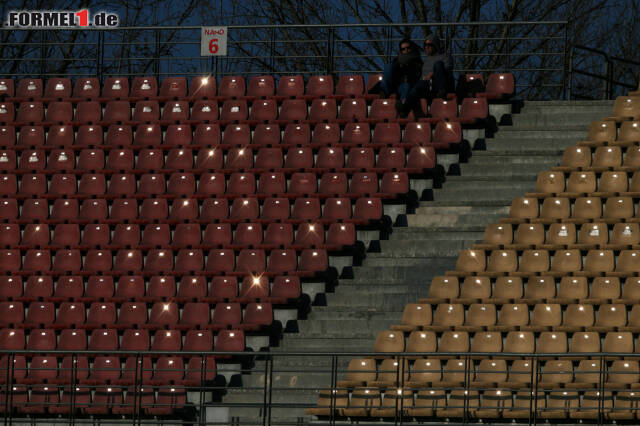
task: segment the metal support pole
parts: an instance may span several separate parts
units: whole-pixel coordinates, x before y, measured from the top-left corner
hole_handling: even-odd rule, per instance
[[[563,59],[564,57],[563,72],[563,76],[562,80],[563,84],[562,90],[563,94],[565,100],[567,100],[567,65],[568,57],[567,59],[568,53],[569,37],[568,30],[569,32],[569,27],[568,23],[565,23],[564,40],[564,52]],[[569,67],[571,66],[569,63]]]

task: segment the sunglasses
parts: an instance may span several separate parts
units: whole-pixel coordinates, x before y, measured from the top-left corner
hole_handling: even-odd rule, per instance
[[[410,47],[401,47],[400,51],[403,52],[409,51],[410,49]]]

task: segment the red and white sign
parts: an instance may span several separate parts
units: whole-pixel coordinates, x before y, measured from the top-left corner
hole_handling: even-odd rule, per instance
[[[201,56],[227,56],[227,26],[224,27],[202,27],[201,32]]]

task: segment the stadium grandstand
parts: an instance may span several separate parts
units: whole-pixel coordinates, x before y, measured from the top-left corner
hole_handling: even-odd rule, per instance
[[[358,424],[579,424],[635,424],[640,415],[640,88],[634,74],[640,64],[568,41],[568,21],[242,26],[215,27],[226,37],[214,49],[202,26],[113,26],[43,29],[21,24],[18,11],[0,31],[0,215],[0,418],[7,424],[314,425]],[[464,89],[420,104],[422,114],[398,115],[394,97],[382,98],[374,88],[408,28],[418,41],[431,31],[440,33]],[[605,73],[590,67],[595,56],[606,63]],[[255,40],[266,27],[269,40]]]

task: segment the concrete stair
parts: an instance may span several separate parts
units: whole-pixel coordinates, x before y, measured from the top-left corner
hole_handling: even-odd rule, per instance
[[[561,102],[525,102],[521,113],[513,116],[513,126],[501,126],[494,138],[486,139],[486,150],[473,152],[468,162],[460,165],[460,176],[447,176],[442,189],[433,189],[433,201],[422,201],[414,214],[408,216],[408,227],[394,229],[389,239],[379,243],[380,252],[368,252],[362,266],[353,267],[353,279],[340,279],[334,293],[326,294],[327,306],[314,306],[306,321],[299,321],[299,333],[286,335],[279,346],[271,351],[372,352],[377,332],[400,322],[404,305],[427,295],[431,278],[454,268],[459,251],[482,239],[485,226],[507,215],[512,199],[534,189],[538,173],[560,163],[563,150],[585,138],[590,121],[600,119],[611,111],[613,102],[594,101]],[[297,403],[314,404],[317,399],[317,388],[330,385],[327,370],[331,363],[331,357],[295,356],[275,359],[274,364],[274,396],[279,400],[289,396]],[[224,402],[262,401],[261,390],[240,389],[229,390]],[[278,421],[294,421],[304,416],[304,408],[275,409],[270,414]],[[257,364],[253,374],[242,376],[244,386],[264,387],[264,364]],[[229,410],[229,416],[255,421],[263,409],[243,407]],[[338,367],[345,368],[351,356],[338,359]]]

